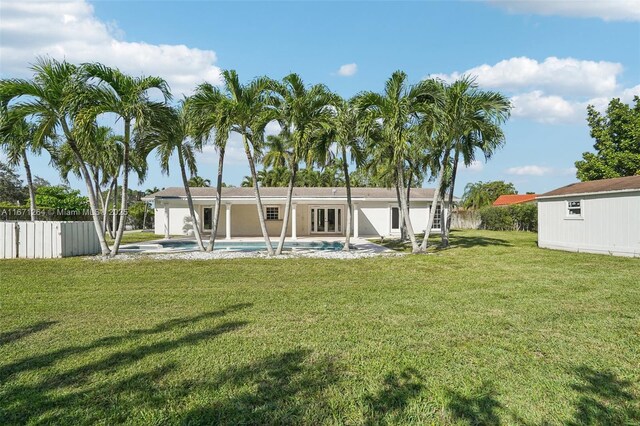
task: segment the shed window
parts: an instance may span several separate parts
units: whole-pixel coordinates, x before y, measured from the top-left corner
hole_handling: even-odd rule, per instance
[[[279,207],[275,206],[269,206],[267,207],[266,208],[266,220],[278,220],[279,218]]]
[[[439,203],[436,207],[436,211],[434,216],[434,220],[432,225],[432,229],[441,229],[442,210],[440,205]]]
[[[581,210],[581,201],[568,201],[567,207],[568,205],[567,213],[569,217],[579,217],[582,215]]]

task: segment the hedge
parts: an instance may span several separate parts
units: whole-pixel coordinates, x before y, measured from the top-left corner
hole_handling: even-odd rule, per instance
[[[537,204],[531,203],[529,204],[519,204],[507,206],[492,207],[494,206],[486,207],[480,210],[481,225],[481,229],[494,230],[505,230],[528,231],[537,232]]]

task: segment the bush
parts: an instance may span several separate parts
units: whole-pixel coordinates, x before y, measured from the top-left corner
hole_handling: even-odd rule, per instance
[[[481,229],[502,231],[507,230],[528,231],[537,232],[537,204],[533,203],[531,204],[522,204],[498,207],[486,207],[480,210],[481,225]]]
[[[144,212],[146,202],[141,201],[131,204],[128,208],[128,217],[127,215],[128,223],[135,229],[142,229],[143,227]],[[154,218],[154,209],[147,204],[146,227],[152,227]]]

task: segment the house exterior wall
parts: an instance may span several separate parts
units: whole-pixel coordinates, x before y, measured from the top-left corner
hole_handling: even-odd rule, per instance
[[[538,247],[581,252],[586,252],[640,257],[640,191],[634,192],[602,194],[588,194],[538,200]],[[581,218],[576,218],[568,216],[568,201],[581,201]]]
[[[358,207],[359,236],[366,237],[388,236],[398,232],[391,230],[391,207],[397,207],[397,203],[386,201],[361,201],[353,201]],[[169,208],[169,235],[188,235],[192,228],[189,211],[185,200],[160,200],[155,210],[155,234],[160,235],[165,235],[165,207]],[[251,203],[231,203],[231,237],[253,237],[262,235],[256,205]],[[310,236],[310,209],[315,206],[329,207],[333,206],[342,208],[342,218],[343,234],[346,223],[347,203],[331,200],[319,200],[315,202],[308,201],[296,203],[297,236]],[[429,209],[431,203],[426,201],[413,201],[411,205],[410,214],[415,233],[424,232],[426,227]],[[280,206],[280,220],[267,220],[267,229],[270,236],[275,237],[280,235],[285,203],[264,202],[264,207],[271,206]],[[217,238],[224,238],[226,234],[226,204],[222,202],[217,234]],[[195,202],[195,209],[198,223],[202,223],[205,207],[214,208],[213,202]],[[287,236],[291,237],[291,217],[287,231]],[[353,219],[352,227],[356,224]]]

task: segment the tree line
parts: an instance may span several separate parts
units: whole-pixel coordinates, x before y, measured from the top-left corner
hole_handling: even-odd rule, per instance
[[[382,92],[365,91],[345,100],[322,84],[308,85],[295,72],[279,80],[261,76],[243,83],[235,70],[223,70],[221,88],[207,82],[196,86],[193,95],[175,102],[166,81],[160,77],[127,75],[119,70],[99,63],[74,64],[42,57],[32,66],[33,78],[0,80],[0,141],[15,163],[22,163],[25,169],[32,212],[36,207],[29,157],[46,149],[63,178],[71,172],[84,181],[103,256],[116,256],[123,236],[130,174],[135,174],[140,182],[144,182],[150,163],[148,158],[153,152],[164,174],[169,172],[170,158],[176,154],[191,217],[195,224],[195,213],[188,178],[197,176],[196,154],[206,144],[213,144],[218,155],[215,204],[208,247],[204,245],[198,226],[193,227],[200,250],[213,250],[218,226],[224,171],[225,151],[231,132],[240,136],[251,175],[243,184],[252,186],[261,228],[268,254],[280,254],[284,246],[294,186],[301,181],[346,186],[347,211],[345,247],[348,251],[352,215],[351,186],[363,184],[393,188],[397,194],[403,233],[410,240],[414,254],[426,252],[428,231],[419,242],[409,216],[410,190],[427,179],[435,181],[436,190],[425,229],[431,229],[438,202],[452,206],[458,163],[471,164],[479,153],[487,159],[505,142],[502,126],[509,117],[511,107],[508,98],[497,92],[480,90],[473,77],[465,76],[452,83],[430,78],[411,85],[405,72],[397,71],[386,81]],[[287,192],[282,229],[275,250],[268,235],[260,193],[261,185],[287,181]],[[119,195],[121,212],[113,246],[109,247],[106,241],[108,207]],[[97,123],[103,117],[115,117],[122,125],[122,135]],[[265,137],[265,127],[275,121],[281,129],[277,135]],[[445,220],[441,243],[447,245],[450,222]],[[351,175],[350,164],[356,164],[357,171]]]

